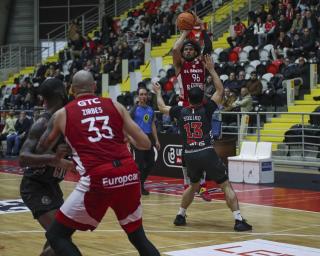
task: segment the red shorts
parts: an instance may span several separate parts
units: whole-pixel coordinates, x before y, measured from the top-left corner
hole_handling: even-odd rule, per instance
[[[93,230],[98,226],[109,207],[113,209],[120,224],[126,233],[132,233],[142,225],[142,207],[140,201],[141,196],[140,183],[140,179],[138,169],[133,159],[120,160],[120,167],[114,167],[112,163],[100,166],[90,171],[90,175],[81,177],[75,189],[70,195],[57,213],[56,216],[57,221],[68,227],[79,230]]]

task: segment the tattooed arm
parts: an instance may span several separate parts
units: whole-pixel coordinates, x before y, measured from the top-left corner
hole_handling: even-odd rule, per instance
[[[63,108],[54,113],[54,114],[49,121],[48,125],[44,133],[43,133],[37,146],[37,151],[41,151],[44,152],[48,150],[58,140],[61,135],[64,135],[64,131],[66,122],[66,113],[64,108]]]
[[[20,152],[19,160],[20,166],[25,167],[25,166],[32,167],[37,167],[47,165],[55,167],[59,167],[57,159],[58,156],[66,153],[67,149],[65,145],[59,145],[56,153],[46,152],[44,151],[40,152],[36,150],[37,145],[41,136],[46,130],[48,124],[48,120],[44,117],[40,117],[32,126],[30,130],[26,140],[23,145]]]

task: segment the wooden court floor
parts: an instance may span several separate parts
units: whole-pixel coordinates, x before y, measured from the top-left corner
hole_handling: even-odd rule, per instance
[[[187,226],[178,228],[173,225],[173,220],[177,212],[182,191],[181,180],[167,178],[151,177],[151,181],[148,186],[152,193],[142,198],[144,227],[149,238],[160,251],[163,256],[165,252],[242,241],[256,239],[261,239],[278,242],[311,247],[320,249],[320,192],[247,185],[239,184],[233,184],[238,194],[242,214],[254,228],[252,232],[239,233],[233,232],[233,216],[226,206],[220,190],[214,189],[210,190],[214,200],[210,202],[205,202],[197,198],[188,211]],[[33,220],[30,212],[0,214],[0,256],[30,256],[39,255],[45,240],[43,231],[37,222]],[[127,240],[117,221],[111,209],[95,232],[78,232],[74,235],[73,239],[84,255],[92,256],[113,255],[139,255]],[[4,164],[0,176],[0,201],[20,199],[19,193],[20,175],[14,173],[14,167]],[[63,181],[62,187],[66,197],[71,192],[75,185],[73,181]],[[257,255],[270,255],[268,254],[253,254]],[[309,256],[307,255],[295,255],[299,256]]]

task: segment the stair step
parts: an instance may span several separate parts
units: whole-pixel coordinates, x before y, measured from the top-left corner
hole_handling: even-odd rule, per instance
[[[313,100],[313,98],[310,100],[306,100],[308,99],[302,100],[297,100],[296,99],[295,104],[300,105],[314,105],[319,106],[320,104],[320,102],[318,101]]]

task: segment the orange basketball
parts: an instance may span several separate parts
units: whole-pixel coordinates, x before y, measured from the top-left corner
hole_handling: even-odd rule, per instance
[[[196,20],[193,14],[192,14],[188,12],[184,12],[180,14],[179,14],[177,18],[176,24],[179,30],[192,30]]]

